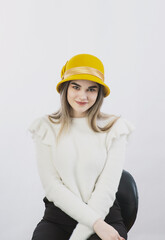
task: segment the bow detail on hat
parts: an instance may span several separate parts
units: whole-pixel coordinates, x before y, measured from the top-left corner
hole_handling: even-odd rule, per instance
[[[61,71],[61,79],[64,74],[66,70],[66,67],[68,60],[65,65],[63,67]]]

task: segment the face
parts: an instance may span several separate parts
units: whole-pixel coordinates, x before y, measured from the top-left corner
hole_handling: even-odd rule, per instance
[[[99,89],[99,84],[96,83],[88,80],[73,80],[71,81],[70,81],[67,92],[67,99],[72,109],[72,111],[71,116],[74,117],[78,118],[81,117],[85,117],[87,113],[87,111],[95,102],[96,101]],[[85,104],[78,104],[80,103],[84,102],[83,103]]]

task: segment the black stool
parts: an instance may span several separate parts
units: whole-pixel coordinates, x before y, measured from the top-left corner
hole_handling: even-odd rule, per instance
[[[130,173],[124,170],[123,170],[119,185],[118,190],[116,194],[116,197],[118,201],[119,205],[121,209],[121,214],[123,218],[123,221],[126,227],[127,233],[131,228],[136,220],[138,208],[138,198],[139,200],[138,193],[136,183],[134,179]],[[100,240],[99,236],[95,233],[88,238],[88,239],[93,240]]]
[[[138,200],[139,200],[137,187],[134,179],[130,173],[124,170],[123,171],[120,181],[118,191],[116,194],[116,197],[119,203],[121,210],[121,212],[125,226],[126,226],[127,232],[130,230],[133,225],[135,221],[137,216],[138,206]]]

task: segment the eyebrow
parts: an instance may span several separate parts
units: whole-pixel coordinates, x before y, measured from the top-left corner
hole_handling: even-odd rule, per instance
[[[74,83],[70,83],[74,85],[75,85],[79,87],[80,87],[82,86],[78,84],[73,82]],[[95,85],[93,86],[87,87],[90,88],[97,88],[99,87]]]

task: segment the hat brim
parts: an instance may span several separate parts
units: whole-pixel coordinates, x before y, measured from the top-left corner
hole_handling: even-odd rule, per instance
[[[61,84],[67,81],[76,80],[86,80],[95,82],[100,84],[104,86],[104,97],[107,97],[110,93],[110,89],[102,80],[95,76],[87,74],[77,74],[79,75],[74,75],[62,80],[56,85],[56,89],[59,94],[60,92],[60,88]]]

